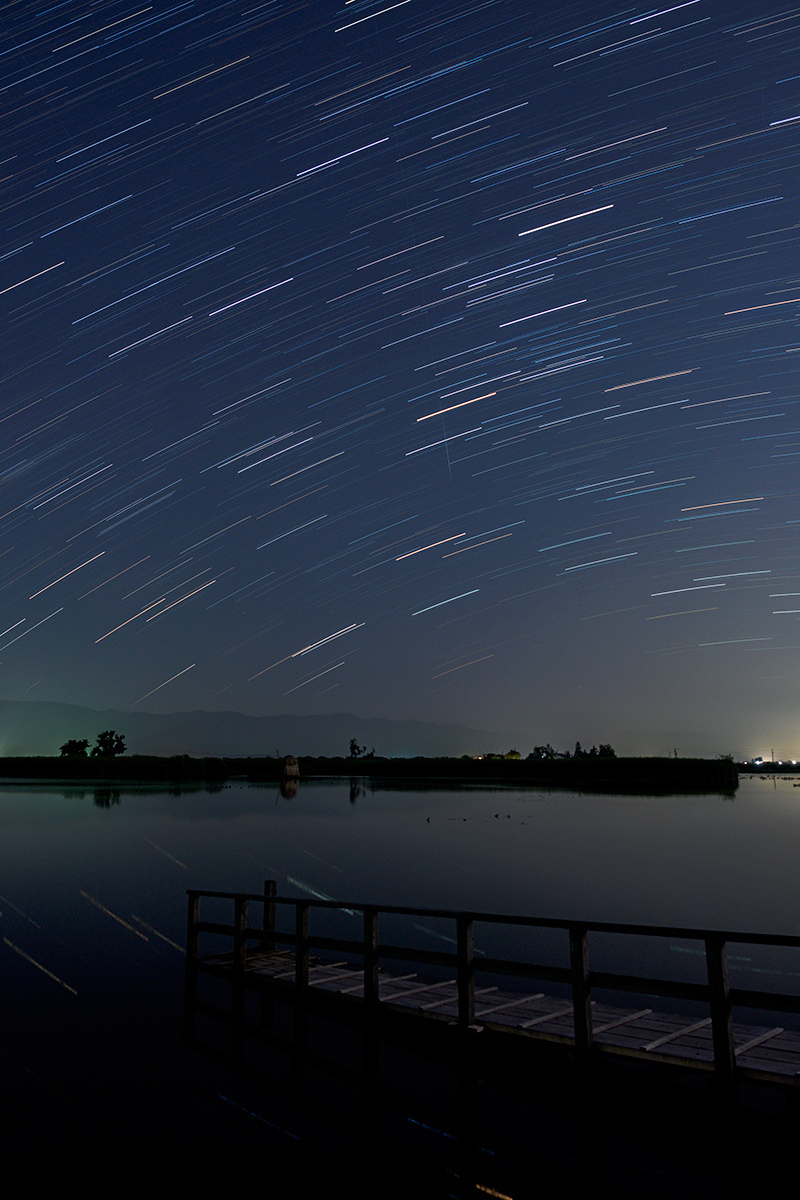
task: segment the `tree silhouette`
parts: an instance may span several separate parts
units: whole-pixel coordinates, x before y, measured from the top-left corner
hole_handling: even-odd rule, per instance
[[[550,743],[546,745],[536,745],[528,758],[537,760],[542,759],[550,760],[554,759],[556,755],[555,751]]]
[[[375,751],[374,746],[368,753],[366,746],[359,746],[357,739],[353,738],[350,741],[350,758],[357,758],[364,757],[370,759],[375,757]]]
[[[95,746],[91,750],[91,757],[111,758],[125,753],[126,749],[124,736],[119,735],[113,730],[107,730],[98,733]]]
[[[89,743],[89,739],[71,739],[64,743],[60,748],[60,755],[63,757],[86,757],[88,751]]]

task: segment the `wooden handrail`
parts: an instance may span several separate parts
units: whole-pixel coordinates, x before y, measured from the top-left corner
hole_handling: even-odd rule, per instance
[[[726,1085],[735,1079],[736,1063],[732,1023],[732,1004],[800,1013],[800,997],[730,988],[727,963],[727,943],[800,948],[800,936],[605,922],[584,922],[491,913],[279,897],[274,881],[269,880],[262,894],[189,890],[187,933],[187,999],[195,994],[200,934],[209,933],[232,937],[234,976],[243,979],[248,941],[255,941],[268,952],[280,944],[295,949],[294,978],[300,998],[309,988],[309,959],[312,949],[328,949],[362,956],[365,1003],[373,1010],[379,1003],[379,964],[381,959],[427,963],[456,971],[459,1028],[468,1029],[475,1021],[475,971],[543,979],[571,986],[576,1059],[585,1064],[592,1054],[592,988],[702,1001],[710,1006],[715,1074]],[[590,969],[589,934],[604,934],[686,939],[703,944],[707,982],[695,983],[646,978]],[[555,967],[489,956],[475,958],[475,924],[505,925],[565,931],[569,940],[569,968]],[[378,933],[379,921],[386,914],[455,921],[455,951],[433,951],[380,942]],[[311,935],[311,911],[345,911],[362,916],[362,938],[335,938]],[[234,924],[200,920],[201,899],[233,901]],[[276,914],[278,905],[295,909],[294,933],[277,929]],[[248,924],[248,907],[251,902],[264,905],[261,926]]]
[[[505,924],[567,930],[574,925],[583,925],[589,933],[615,933],[700,940],[711,937],[719,937],[728,942],[786,947],[800,947],[800,935],[770,934],[714,928],[611,922],[593,922],[565,919],[463,910],[368,904],[362,902],[313,899],[309,900],[275,895],[269,898],[272,903],[293,906],[302,903],[312,908],[362,912],[369,907],[375,907],[378,914],[389,914],[454,919],[460,916],[467,916],[475,923]],[[193,896],[234,900],[238,897],[264,903],[264,893],[245,893],[196,889],[187,889],[187,896]]]

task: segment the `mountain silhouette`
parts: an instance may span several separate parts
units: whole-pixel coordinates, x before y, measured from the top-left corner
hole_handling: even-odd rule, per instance
[[[230,757],[267,755],[348,756],[351,738],[381,756],[401,757],[474,755],[507,748],[510,737],[457,725],[360,717],[352,714],[254,716],[232,711],[211,712],[202,710],[164,714],[93,709],[54,702],[28,702],[0,700],[0,756],[59,755],[60,746],[69,739],[88,738],[93,743],[99,731],[111,728],[125,737],[128,754]]]

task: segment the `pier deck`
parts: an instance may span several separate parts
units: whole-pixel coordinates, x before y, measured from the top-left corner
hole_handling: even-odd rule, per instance
[[[795,1087],[800,1081],[800,1033],[775,1022],[753,1023],[753,1011],[800,1015],[800,999],[794,996],[731,988],[728,978],[726,948],[729,942],[800,949],[800,938],[747,933],[614,925],[590,925],[499,915],[391,908],[278,898],[270,880],[263,895],[189,892],[187,971],[187,1023],[197,999],[198,975],[209,974],[229,981],[235,990],[251,989],[298,1003],[356,1014],[413,1018],[457,1029],[558,1043],[572,1047],[577,1063],[594,1058],[620,1056],[714,1073],[721,1081],[749,1080]],[[588,937],[597,932],[696,939],[705,946],[708,983],[680,983],[592,971],[589,967]],[[474,955],[474,926],[495,923],[564,930],[569,936],[570,967],[564,969]],[[412,946],[383,945],[378,940],[378,913],[453,919],[456,953],[424,951]],[[364,939],[356,941],[309,935],[310,911],[334,908],[363,917]],[[233,923],[200,921],[200,897],[234,906]],[[210,934],[233,943],[233,949],[200,955],[199,937]],[[294,907],[294,932],[278,931],[275,919],[277,906]],[[670,1013],[669,998],[694,1001],[691,1014]],[[262,905],[262,921],[257,925],[248,924],[248,905]],[[448,969],[448,974],[402,969],[413,963]],[[548,994],[547,983],[568,984],[567,995]],[[746,1009],[747,1020],[733,1021],[734,1007]],[[592,996],[593,989],[611,995],[611,1003]]]
[[[711,1017],[695,1019],[648,1008],[628,1008],[591,1001],[594,1053],[616,1053],[645,1060],[714,1070],[714,1050]],[[494,985],[475,989],[475,1010],[471,1030],[485,1029],[566,1044],[575,1044],[573,1002],[539,992],[508,991]],[[739,1074],[794,1085],[800,1076],[800,1033],[782,1028],[732,1023],[736,1064]],[[380,970],[380,1004],[387,1010],[438,1020],[452,1026],[458,1022],[457,979],[435,980],[413,973],[401,975]],[[317,997],[324,995],[350,1003],[364,1000],[363,968],[358,964],[310,959],[308,985]],[[248,953],[244,970],[249,987],[275,987],[295,991],[296,957],[290,952]],[[230,954],[203,958],[201,968],[232,979],[234,962]]]

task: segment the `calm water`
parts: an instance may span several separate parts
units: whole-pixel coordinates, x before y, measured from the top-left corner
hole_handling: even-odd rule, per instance
[[[54,919],[91,913],[82,889],[130,920],[132,913],[182,943],[185,888],[260,891],[265,878],[276,878],[280,893],[425,906],[462,907],[548,916],[795,931],[800,910],[800,879],[796,867],[800,836],[800,791],[791,780],[744,779],[734,799],[716,795],[657,797],[593,795],[527,790],[467,788],[414,791],[358,784],[355,796],[348,781],[304,782],[295,798],[286,800],[273,789],[246,785],[172,794],[165,790],[122,787],[119,791],[44,786],[0,787],[0,813],[4,850],[0,889],[5,898],[3,921],[14,923],[17,909],[29,914],[46,935]]]
[[[189,1051],[178,1049],[187,887],[260,892],[267,877],[277,879],[279,894],[430,907],[464,908],[541,916],[796,933],[800,927],[800,791],[791,780],[744,780],[735,796],[594,796],[527,790],[444,789],[412,791],[338,781],[303,782],[296,797],[284,800],[274,789],[240,785],[181,793],[124,787],[115,791],[35,786],[0,788],[3,855],[0,877],[0,954],[3,964],[2,1055],[16,1085],[42,1113],[46,1096],[59,1114],[65,1097],[77,1113],[87,1104],[117,1103],[120,1079],[151,1092],[140,1136],[163,1118],[170,1092],[160,1073],[195,1071]],[[657,946],[599,945],[610,969],[650,969],[697,978],[703,963],[691,945],[668,941]],[[731,958],[732,979],[741,986],[796,990],[800,966],[792,957],[763,956],[745,948]],[[199,1070],[192,1087],[203,1102],[220,1109],[220,1088]],[[413,934],[421,945],[439,946],[450,931],[418,921]],[[509,933],[486,949],[525,950]],[[562,949],[545,940],[536,952],[558,958]]]

